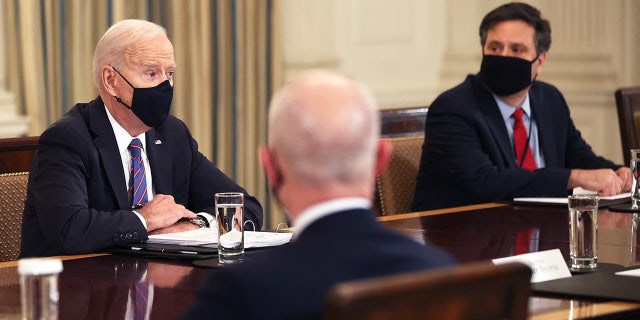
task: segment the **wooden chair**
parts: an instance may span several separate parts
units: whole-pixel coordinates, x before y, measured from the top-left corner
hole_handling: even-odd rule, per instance
[[[33,157],[34,157],[39,139],[39,137],[35,136],[34,137],[10,138],[0,139],[0,173],[5,173],[29,171]]]
[[[450,320],[457,319],[481,320],[488,319],[505,319],[518,320],[527,318],[527,307],[530,294],[530,280],[532,272],[525,264],[511,263],[495,266],[488,262],[479,263],[475,263],[447,268],[409,273],[384,277],[347,282],[336,285],[330,291],[327,298],[325,319],[348,319],[352,320],[363,319],[391,319],[395,320],[428,319]]]
[[[416,180],[422,151],[422,147],[424,140],[424,136],[416,136],[414,137],[408,137],[390,138],[393,149],[390,161],[386,170],[377,177],[377,186],[376,205],[381,215],[390,215],[410,212],[415,191],[416,185]]]
[[[629,88],[623,88],[616,90],[615,95],[622,144],[624,160],[626,165],[630,165],[630,149],[636,149],[640,148],[640,87],[633,87]]]
[[[381,135],[384,137],[400,137],[424,135],[425,123],[428,110],[428,107],[424,106],[420,106],[416,107],[409,107],[393,109],[380,109],[381,131]]]
[[[29,176],[29,172],[20,172],[16,173],[6,173],[0,174],[0,192],[2,195],[0,198],[0,262],[4,261],[17,260],[20,251],[22,219],[23,213],[26,198],[27,184]]]
[[[17,260],[20,250],[22,219],[26,196],[27,185],[29,176],[29,169],[37,147],[38,137],[29,137],[27,138],[14,138],[0,139],[0,193],[2,196],[0,198],[0,262],[12,260]]]

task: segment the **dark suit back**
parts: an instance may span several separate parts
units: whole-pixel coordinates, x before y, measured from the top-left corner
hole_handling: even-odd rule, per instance
[[[375,220],[375,212],[368,210],[352,210],[332,214],[313,223],[291,244],[265,252],[254,259],[213,273],[201,289],[195,305],[184,319],[204,319],[212,315],[224,319],[309,319],[322,317],[325,298],[329,288],[338,282],[450,265],[454,263],[452,257],[437,249],[424,245],[386,229]]]

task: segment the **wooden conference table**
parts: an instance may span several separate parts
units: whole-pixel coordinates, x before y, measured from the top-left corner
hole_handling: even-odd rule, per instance
[[[146,258],[131,256],[95,254],[96,255],[64,256],[64,270],[60,277],[60,319],[124,319],[129,289],[136,282],[143,278],[153,284],[154,290],[150,319],[176,319],[192,302],[197,289],[212,269],[192,266],[191,262],[154,258]],[[484,204],[472,206],[380,217],[382,223],[420,241],[427,241],[450,252],[461,262],[471,262],[515,255],[515,234],[524,231],[530,236],[529,249],[537,251],[559,248],[566,260],[568,256],[568,232],[567,209],[560,207],[537,207],[496,204]],[[533,296],[530,300],[530,319],[576,319],[597,317],[640,318],[640,304],[627,302],[553,298]],[[632,215],[601,209],[598,216],[599,230],[598,246],[599,262],[619,264],[625,266],[640,265],[640,254],[637,250],[638,237]],[[20,319],[20,286],[16,268],[17,261],[0,263],[0,319]]]

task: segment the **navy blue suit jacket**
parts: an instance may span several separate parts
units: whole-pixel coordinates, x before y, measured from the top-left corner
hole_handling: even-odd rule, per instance
[[[426,246],[394,232],[378,223],[374,218],[375,214],[372,210],[356,209],[332,214],[312,223],[290,244],[264,252],[238,265],[214,271],[198,292],[195,304],[185,315],[183,319],[322,319],[325,300],[329,288],[338,282],[451,265],[455,262],[448,254],[431,246]]]
[[[529,92],[532,116],[537,123],[540,147],[545,161],[545,168],[531,171],[518,167],[508,133],[498,107],[492,95],[476,76],[470,74],[463,83],[441,94],[430,106],[426,122],[425,139],[413,203],[413,210],[417,211],[503,200],[511,200],[515,197],[566,196],[570,169],[620,168],[612,162],[596,155],[584,140],[571,119],[569,109],[561,93],[555,87],[535,80]]]
[[[140,241],[148,239],[146,230],[137,216],[132,213],[122,164],[113,130],[107,116],[103,101],[99,97],[89,103],[77,104],[62,118],[42,133],[31,169],[22,226],[21,257],[90,253],[122,243]],[[163,126],[146,132],[146,149],[156,194],[172,195],[176,202],[195,212],[205,211],[215,215],[213,197],[216,192],[246,192],[217,168],[198,151],[198,147],[185,124],[173,116],[169,116]],[[262,224],[262,208],[256,199],[248,195],[245,199],[245,218],[253,220],[258,229]]]

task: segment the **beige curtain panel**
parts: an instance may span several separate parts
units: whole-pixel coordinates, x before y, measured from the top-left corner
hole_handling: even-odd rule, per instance
[[[29,135],[38,135],[76,103],[89,101],[97,96],[91,73],[93,50],[100,37],[113,22],[129,18],[145,19],[164,25],[175,47],[177,68],[172,113],[187,123],[199,144],[200,150],[222,170],[259,198],[269,215],[265,215],[265,228],[273,228],[285,219],[269,196],[266,182],[257,158],[257,147],[266,142],[266,120],[269,98],[280,83],[276,64],[279,60],[273,35],[276,29],[277,0],[98,0],[94,1],[76,0],[44,1],[36,0],[0,1],[0,15],[6,34],[4,46],[6,53],[7,89],[14,94],[19,110],[30,118]]]

